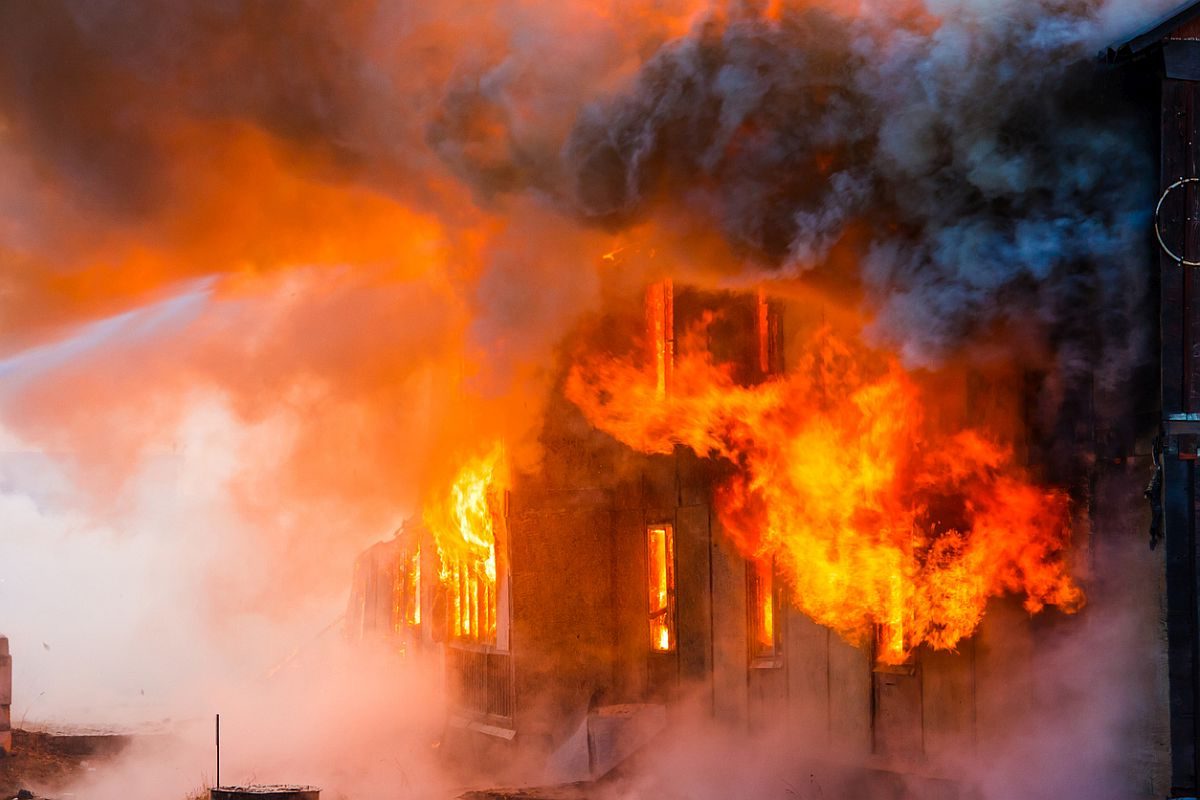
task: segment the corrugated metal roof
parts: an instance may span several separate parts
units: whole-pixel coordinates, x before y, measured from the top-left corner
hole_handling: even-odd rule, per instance
[[[1200,0],[1190,0],[1128,40],[1110,46],[1102,55],[1110,63],[1120,63],[1138,58],[1155,49],[1169,35],[1182,27],[1200,19]]]

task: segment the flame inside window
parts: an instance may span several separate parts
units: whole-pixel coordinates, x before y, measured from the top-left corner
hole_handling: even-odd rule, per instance
[[[675,603],[675,584],[673,528],[668,524],[656,524],[647,527],[649,610],[649,621],[651,649],[657,652],[669,652],[675,648],[674,609]]]
[[[506,456],[503,446],[497,443],[484,457],[471,460],[460,469],[448,494],[441,502],[427,505],[424,517],[437,545],[440,564],[440,580],[446,599],[448,633],[453,639],[474,644],[503,645],[498,636],[497,550],[504,523],[502,504],[507,484]]]
[[[421,621],[421,552],[418,546],[408,560],[406,604],[406,621],[411,626],[419,626]]]
[[[893,666],[906,666],[912,664],[914,653],[913,647],[906,639],[908,626],[905,617],[905,585],[900,576],[893,574],[888,583],[891,600],[890,607],[894,609],[890,615],[876,624],[874,645],[877,668]]]
[[[484,562],[472,559],[450,557],[445,567],[443,582],[448,594],[449,632],[454,639],[477,644],[495,644],[497,629],[497,607],[496,584],[494,573],[489,573]]]
[[[750,562],[748,566],[752,655],[757,658],[774,656],[778,654],[774,576],[774,561],[770,558],[760,558]]]
[[[420,548],[418,544],[412,552],[403,549],[398,555],[389,570],[392,578],[392,609],[391,616],[393,631],[398,634],[405,634],[405,628],[419,628],[421,620],[421,593],[420,589],[421,573]]]

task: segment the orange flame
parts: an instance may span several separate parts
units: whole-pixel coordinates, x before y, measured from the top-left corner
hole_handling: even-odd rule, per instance
[[[438,549],[440,568],[439,579],[448,593],[452,633],[456,637],[479,641],[492,641],[496,636],[497,522],[503,518],[498,505],[508,484],[507,460],[504,445],[496,442],[484,456],[472,459],[461,467],[448,491],[442,498],[426,504],[423,519]]]
[[[674,552],[673,529],[669,524],[651,525],[648,530],[648,563],[651,646],[655,651],[668,652],[674,647],[672,622],[674,614],[673,602],[674,588],[674,568],[672,557]]]
[[[973,429],[941,434],[926,417],[920,389],[893,357],[866,375],[870,352],[852,348],[826,329],[819,332],[795,371],[750,387],[736,384],[730,366],[712,362],[699,328],[686,336],[674,366],[670,391],[662,394],[654,363],[644,370],[628,360],[605,356],[586,358],[571,369],[564,390],[594,425],[640,451],[668,454],[676,444],[732,464],[732,475],[717,488],[716,507],[722,525],[746,558],[774,559],[798,609],[857,645],[876,633],[879,661],[897,665],[919,644],[950,650],[977,628],[989,597],[1020,591],[1031,614],[1051,604],[1072,613],[1085,601],[1064,563],[1070,535],[1069,499],[1062,490],[1039,488],[1013,460],[1012,451]]]

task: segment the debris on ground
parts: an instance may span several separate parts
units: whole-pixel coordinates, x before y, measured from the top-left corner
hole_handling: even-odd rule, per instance
[[[66,735],[20,730],[13,730],[13,753],[0,756],[0,800],[50,800],[56,793],[103,762],[116,756],[130,743],[131,737],[123,735],[100,734]]]

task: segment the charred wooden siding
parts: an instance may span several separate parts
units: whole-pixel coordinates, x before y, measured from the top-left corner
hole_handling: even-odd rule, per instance
[[[1163,489],[1167,584],[1167,613],[1173,791],[1192,794],[1198,786],[1197,733],[1200,656],[1197,637],[1196,436],[1169,436],[1163,466]],[[1182,266],[1165,254],[1160,255],[1161,305],[1161,408],[1168,428],[1178,417],[1200,411],[1200,271]],[[1178,179],[1200,176],[1197,161],[1200,132],[1200,82],[1167,79],[1162,83],[1161,176],[1163,190]],[[1188,260],[1200,260],[1200,187],[1189,183],[1165,200],[1160,223],[1167,237],[1177,236],[1171,243]]]

